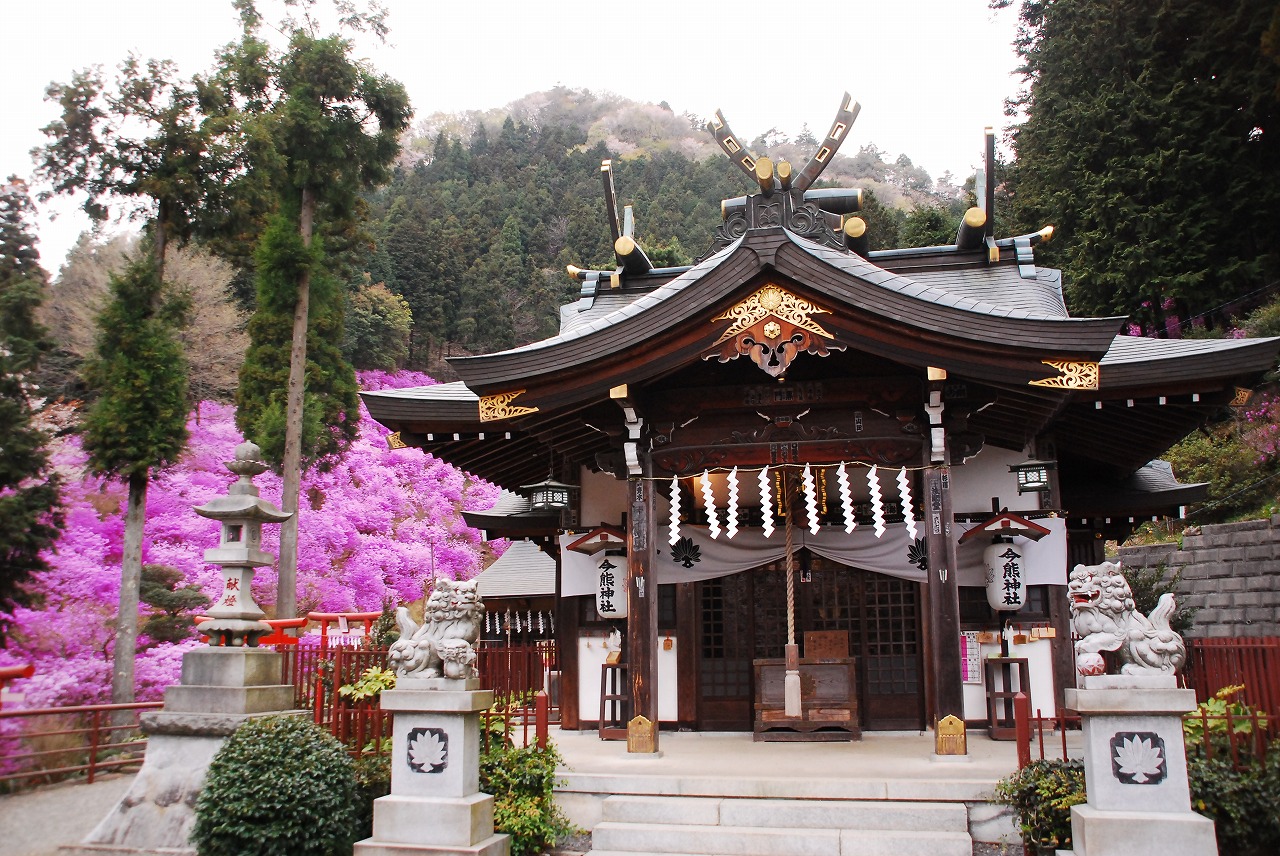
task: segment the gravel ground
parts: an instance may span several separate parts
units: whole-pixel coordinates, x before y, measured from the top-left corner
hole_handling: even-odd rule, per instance
[[[98,777],[92,785],[79,782],[57,784],[17,793],[0,796],[0,856],[57,856],[59,846],[78,844],[110,812],[125,793],[134,778],[134,774],[109,774]]]

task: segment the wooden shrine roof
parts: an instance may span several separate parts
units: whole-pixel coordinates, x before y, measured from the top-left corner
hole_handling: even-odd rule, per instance
[[[1033,247],[1053,230],[998,240],[993,234],[995,186],[986,183],[950,246],[868,251],[859,190],[812,187],[845,138],[860,109],[846,93],[830,130],[807,165],[799,171],[748,152],[718,112],[709,129],[732,163],[760,187],[760,194],[723,201],[724,219],[705,258],[687,268],[655,268],[636,242],[632,209],[618,210],[610,160],[601,164],[602,187],[617,264],[615,270],[568,270],[581,285],[580,298],[561,309],[559,334],[502,352],[449,360],[462,381],[418,388],[361,393],[372,416],[395,432],[393,439],[431,452],[469,472],[509,488],[545,479],[548,461],[615,472],[626,432],[623,411],[610,391],[624,390],[682,429],[718,447],[717,432],[741,415],[755,419],[742,390],[777,389],[775,378],[728,352],[749,335],[726,320],[773,285],[803,309],[801,322],[766,314],[750,323],[777,328],[780,319],[823,339],[782,369],[791,390],[806,383],[840,391],[818,408],[848,416],[847,403],[875,395],[900,403],[920,392],[928,367],[947,371],[947,408],[973,445],[956,438],[962,457],[985,444],[1021,451],[1034,438],[1056,439],[1064,495],[1087,482],[1116,486],[1235,398],[1237,385],[1248,385],[1275,364],[1280,340],[1150,340],[1119,335],[1125,318],[1071,318],[1064,302],[1061,272],[1034,265]],[[885,406],[894,431],[919,430],[923,404]],[[1182,498],[1184,488],[1142,483],[1136,492]],[[988,129],[985,162],[994,163],[996,141]]]

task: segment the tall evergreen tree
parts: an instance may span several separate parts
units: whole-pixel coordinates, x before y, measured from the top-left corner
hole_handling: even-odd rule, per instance
[[[91,469],[99,474],[123,480],[128,486],[120,599],[113,658],[112,702],[131,703],[134,696],[134,661],[137,644],[143,534],[147,486],[154,473],[175,463],[186,445],[187,385],[185,358],[176,335],[186,307],[181,300],[167,298],[155,254],[149,253],[132,260],[125,271],[112,277],[112,298],[99,320],[96,353],[86,366],[86,382],[98,395],[86,414],[82,428]]]
[[[297,0],[289,5],[301,11],[301,19],[287,18],[280,29],[288,35],[288,47],[276,53],[259,34],[263,20],[253,0],[234,0],[243,24],[242,39],[225,52],[221,72],[213,87],[221,86],[223,115],[239,114],[241,126],[255,153],[255,173],[268,177],[279,204],[257,250],[260,302],[269,290],[274,307],[258,311],[277,315],[287,302],[292,321],[289,337],[281,337],[278,323],[270,318],[251,323],[252,346],[243,368],[237,423],[276,459],[283,476],[283,509],[297,512],[302,469],[340,450],[353,439],[357,414],[354,373],[340,352],[342,299],[334,288],[315,312],[310,304],[326,258],[320,235],[349,235],[359,218],[362,192],[387,179],[411,113],[404,87],[353,58],[351,42],[341,36],[317,36],[313,13],[319,0]],[[297,513],[282,528],[276,613],[283,618],[296,613]],[[336,2],[344,26],[386,36],[383,14],[376,6],[366,15],[347,2]],[[288,373],[284,388],[259,380],[274,376],[286,341]],[[334,328],[322,334],[320,319]]]
[[[1015,128],[1014,212],[1020,232],[1052,223],[1058,229],[1045,257],[1062,266],[1069,282],[1067,297],[1074,310],[1094,314],[1135,314],[1144,325],[1157,327],[1165,310],[1196,315],[1273,283],[1280,266],[1274,238],[1280,231],[1280,153],[1275,66],[1262,47],[1276,8],[1275,0],[1022,0],[1018,48],[1027,89],[1010,106],[1011,112],[1025,111],[1026,121]],[[1013,6],[1014,0],[993,0],[993,7]]]
[[[40,552],[52,546],[61,529],[58,476],[49,471],[44,433],[33,426],[30,377],[41,355],[50,348],[44,332],[34,317],[46,281],[28,224],[33,209],[24,184],[12,176],[0,189],[0,601],[20,598],[20,586],[32,572],[46,568]],[[6,635],[0,625],[0,643]]]
[[[124,480],[128,486],[125,539],[121,563],[121,591],[113,658],[112,698],[117,704],[133,701],[146,489],[150,477],[176,460],[186,442],[187,382],[183,350],[176,339],[186,302],[167,295],[165,284],[166,248],[195,234],[205,207],[218,192],[231,167],[213,152],[210,124],[200,110],[197,87],[178,78],[171,62],[130,58],[121,64],[115,86],[109,86],[98,68],[76,73],[69,84],[50,84],[46,97],[59,103],[63,114],[42,130],[51,142],[33,151],[37,175],[52,186],[43,195],[84,194],[83,208],[95,221],[107,218],[112,205],[123,206],[126,214],[146,221],[148,238],[143,252],[112,280],[112,299],[99,320],[95,355],[85,367],[86,382],[96,397],[84,421],[85,445],[94,471]]]

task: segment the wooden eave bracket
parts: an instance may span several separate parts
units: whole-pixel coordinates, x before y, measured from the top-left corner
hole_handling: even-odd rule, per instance
[[[629,476],[641,476],[642,470],[639,455],[639,442],[644,423],[637,406],[630,396],[630,392],[627,384],[621,384],[610,389],[609,395],[623,410],[627,439],[623,445],[624,456]]]

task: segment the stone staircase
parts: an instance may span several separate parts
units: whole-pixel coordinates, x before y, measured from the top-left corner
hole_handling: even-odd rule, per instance
[[[593,827],[591,856],[818,856],[971,856],[973,849],[966,806],[959,802],[912,802],[877,799],[823,799],[680,796],[620,794],[603,799],[601,821]]]

